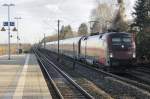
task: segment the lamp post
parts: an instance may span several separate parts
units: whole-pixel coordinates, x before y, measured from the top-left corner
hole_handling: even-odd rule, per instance
[[[44,35],[44,49],[46,46],[46,41],[45,32]]]
[[[19,55],[19,48],[20,50],[19,45],[19,39],[20,41],[19,32],[19,20],[23,19],[20,17],[16,17],[13,19],[16,19],[17,23],[17,52]]]
[[[10,50],[10,7],[12,6],[16,6],[13,4],[3,4],[2,6],[8,7],[8,60],[10,60],[10,53],[11,55]]]
[[[60,48],[59,50],[60,46],[59,43],[60,43],[59,39],[60,41],[60,30],[59,32],[60,24],[60,20],[58,18],[58,59],[57,59],[59,62],[60,52]]]

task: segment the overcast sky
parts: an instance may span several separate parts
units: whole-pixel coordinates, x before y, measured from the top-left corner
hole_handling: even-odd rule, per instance
[[[15,4],[15,7],[11,7],[11,20],[15,22],[14,17],[22,17],[21,21],[20,19],[19,22],[19,30],[21,42],[34,43],[38,41],[43,38],[43,33],[45,33],[47,35],[51,35],[56,32],[57,28],[57,19],[60,19],[62,24],[66,25],[69,24],[72,26],[73,30],[77,30],[78,26],[83,22],[88,22],[90,18],[90,14],[92,9],[95,8],[95,1],[101,2],[105,2],[116,1],[114,0],[0,0],[0,4],[2,5],[5,3],[11,3]],[[7,21],[7,8],[2,6],[0,6],[0,27],[2,27],[2,25],[3,21]],[[126,0],[127,12],[126,10],[128,17],[132,18],[131,17],[131,10],[133,7],[135,0]],[[7,39],[8,37],[7,32],[0,32],[0,43],[7,43]],[[11,42],[15,43],[16,41],[16,35],[15,31],[10,33],[14,36],[13,37],[11,40]]]

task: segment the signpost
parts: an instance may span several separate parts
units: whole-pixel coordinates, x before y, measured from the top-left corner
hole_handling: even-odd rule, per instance
[[[11,49],[10,48],[10,37],[11,39],[12,35],[10,35],[10,27],[14,27],[15,25],[15,22],[8,21],[4,21],[3,23],[3,27],[2,27],[1,31],[5,31],[8,30],[8,59],[10,60]],[[14,28],[13,31],[18,31],[16,30],[18,29]],[[8,27],[8,29],[5,29],[5,27]]]

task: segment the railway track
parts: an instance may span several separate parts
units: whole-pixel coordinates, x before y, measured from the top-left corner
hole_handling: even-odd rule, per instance
[[[150,74],[150,68],[146,67],[140,67],[136,68],[137,71],[142,72],[148,74]]]
[[[34,49],[34,52],[38,60],[42,66],[42,67],[48,76],[49,80],[52,85],[54,90],[55,90],[56,94],[59,98],[60,99],[93,99],[95,98],[88,93],[81,87],[71,78],[65,73],[56,66],[53,62],[49,60],[41,53],[36,49]]]
[[[81,62],[76,61],[77,64],[81,64],[81,65],[91,69],[92,70],[93,70],[100,73],[100,74],[104,74],[103,75],[115,78],[119,80],[127,83],[137,87],[139,88],[150,92],[150,79],[149,81],[150,75],[148,75],[144,73],[142,73],[145,72],[147,72],[149,71],[144,69],[144,71],[143,69],[143,72],[140,72],[136,71],[131,71],[126,73],[131,76],[126,77],[128,76],[124,77],[123,76],[116,74],[118,75],[111,73],[107,72],[103,70],[96,68],[92,68],[91,65],[88,65]]]
[[[132,78],[139,82],[145,84],[150,85],[150,79],[149,81],[150,77],[150,73],[149,75],[150,71],[147,70],[143,68],[139,69],[141,68],[133,70],[131,70],[127,71],[127,73],[128,75],[134,77]]]
[[[94,68],[93,68],[90,66],[88,66],[82,63],[78,62],[76,63],[80,64],[81,64],[81,65],[91,69],[92,70],[93,70],[99,73],[99,74],[103,74],[105,76],[116,78],[116,79],[127,83],[137,87],[139,88],[147,91],[150,92],[150,83],[148,78],[146,81],[146,77],[145,79],[141,77],[145,77],[143,76],[139,77],[140,76],[137,76],[135,72],[133,75],[133,72],[128,73],[130,72],[127,73],[131,75],[129,76],[127,76],[125,77],[119,74],[118,76],[118,74],[114,74],[106,72],[100,69]],[[134,80],[133,78],[134,76]],[[145,82],[147,83],[144,83]]]
[[[81,62],[76,61],[76,65],[74,69],[82,75],[93,82],[93,83],[101,88],[106,92],[112,96],[115,95],[113,98],[117,98],[119,97],[120,99],[120,96],[116,96],[116,91],[117,93],[117,95],[122,94],[127,94],[131,93],[131,97],[132,96],[138,97],[137,94],[138,93],[144,92],[144,94],[145,95],[140,95],[140,99],[143,96],[143,97],[148,95],[148,99],[150,97],[148,93],[150,92],[150,87],[149,85],[138,82],[135,80],[118,75],[106,72],[97,68],[94,68],[89,65],[85,64]],[[57,53],[55,53],[44,50],[42,53],[46,54],[44,55],[50,58],[48,59],[53,59],[51,60],[59,64],[57,61],[55,61],[55,58],[57,58]],[[113,83],[108,83],[108,81],[104,81],[104,83],[102,83],[105,78],[108,79],[113,80],[111,79],[116,79],[118,81],[122,81],[120,82],[127,83],[124,85],[126,86],[119,86],[114,83],[115,85],[111,84]],[[72,62],[73,64],[74,59],[70,59],[69,57],[65,56],[61,56],[61,57],[64,61],[66,64],[68,60],[70,64],[68,66],[72,68],[73,70]],[[131,86],[131,88],[128,87],[127,89],[125,88],[125,90],[122,90],[122,88],[126,87],[129,86]],[[64,65],[65,67],[62,66],[62,69],[66,67],[65,63]],[[105,88],[108,87],[108,85],[112,87],[110,88]],[[114,88],[114,90],[113,91],[110,89]],[[136,91],[137,89],[138,91],[137,93]],[[42,51],[41,49],[40,51]],[[135,91],[133,91],[134,89]],[[131,92],[130,91],[131,89]],[[127,86],[126,85],[127,84]]]
[[[76,62],[79,64],[81,64],[81,65],[91,69],[92,70],[96,71],[97,72],[106,76],[112,77],[119,80],[124,82],[130,84],[139,88],[147,91],[150,92],[150,84],[149,79],[145,80],[147,79],[142,79],[143,76],[140,76],[142,77],[135,75],[138,73],[128,72],[128,74],[132,75],[130,76],[126,77],[128,76],[125,77],[119,74],[118,76],[118,74],[114,74],[106,72],[100,69],[94,68],[93,68],[90,66],[88,66],[80,62]],[[134,80],[133,78],[134,76]],[[145,82],[147,83],[144,83]]]

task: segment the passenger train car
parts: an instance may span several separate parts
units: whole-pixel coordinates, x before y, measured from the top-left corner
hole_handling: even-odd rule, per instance
[[[75,58],[78,60],[87,62],[91,64],[97,64],[100,66],[109,67],[113,66],[117,66],[127,64],[131,64],[132,62],[136,57],[136,49],[135,42],[133,38],[131,33],[122,33],[114,32],[110,32],[108,33],[100,33],[99,35],[87,36],[78,37],[61,40],[60,41],[60,53],[67,56],[74,58]],[[57,40],[52,42],[50,42],[46,43],[46,49],[51,50],[49,51],[57,52],[58,44]]]

